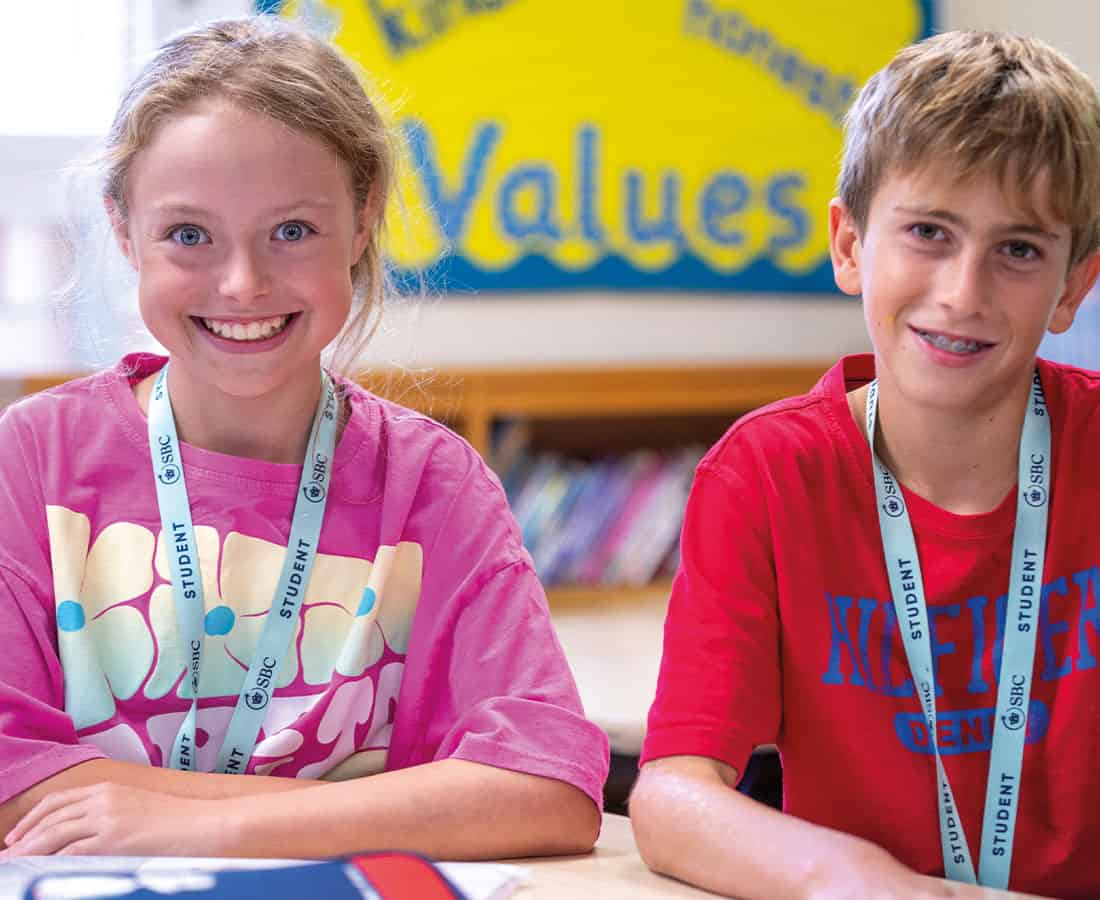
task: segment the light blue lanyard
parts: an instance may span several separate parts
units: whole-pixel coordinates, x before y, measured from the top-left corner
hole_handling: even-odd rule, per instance
[[[337,402],[334,386],[329,376],[322,371],[322,396],[313,422],[299,486],[285,560],[269,614],[266,619],[215,766],[217,772],[243,774],[248,766],[281,663],[293,636],[315,556],[327,498],[335,442]],[[168,557],[179,632],[186,657],[192,703],[172,745],[170,766],[187,771],[196,769],[196,724],[205,624],[203,584],[177,434],[168,392],[166,364],[158,375],[149,404],[149,436],[165,552]]]
[[[996,705],[983,821],[980,865],[981,885],[1004,889],[1008,886],[1017,813],[1044,564],[1049,500],[1051,443],[1049,420],[1038,370],[1033,378],[1019,449],[1019,490],[1007,603],[1005,635]],[[936,741],[935,679],[930,644],[930,625],[920,567],[911,525],[899,485],[874,451],[878,380],[869,385],[866,408],[867,433],[871,448],[879,521],[893,600],[913,680],[922,704],[937,772],[941,840],[946,876],[956,881],[976,883],[975,872],[965,834]]]

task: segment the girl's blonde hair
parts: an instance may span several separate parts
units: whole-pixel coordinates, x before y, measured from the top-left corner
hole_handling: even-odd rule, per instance
[[[388,284],[381,250],[385,210],[395,182],[396,155],[392,136],[377,107],[367,95],[354,65],[332,46],[290,20],[262,14],[254,17],[209,22],[170,38],[136,76],[122,100],[108,134],[101,161],[105,174],[104,195],[113,202],[120,216],[126,217],[126,181],[134,160],[164,121],[203,101],[223,100],[272,118],[327,145],[347,167],[357,208],[367,204],[372,213],[367,247],[351,271],[355,300],[351,315],[334,347],[332,366],[348,374],[376,327]]]

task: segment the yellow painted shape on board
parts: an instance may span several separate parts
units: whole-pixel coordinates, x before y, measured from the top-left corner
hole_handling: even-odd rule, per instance
[[[486,270],[504,269],[533,251],[548,257],[562,270],[584,270],[608,254],[619,254],[640,270],[662,270],[684,253],[694,254],[716,271],[733,274],[761,256],[796,274],[819,265],[827,253],[827,204],[834,191],[842,138],[837,116],[809,104],[806,90],[793,87],[769,63],[771,47],[827,74],[829,86],[847,80],[857,86],[918,34],[922,18],[917,0],[645,0],[435,0],[315,0],[307,6],[327,8],[337,24],[334,42],[358,60],[402,124],[414,119],[426,124],[445,193],[458,196],[471,147],[480,129],[499,129],[453,251]],[[391,217],[392,259],[404,267],[429,265],[448,247],[420,177],[407,166],[400,180],[410,227]],[[518,239],[503,229],[498,211],[504,186],[523,166],[546,167],[554,190],[548,219],[561,235]],[[628,186],[632,176],[639,188],[644,222],[661,218],[661,184],[670,176],[677,181],[675,226],[682,238],[641,239],[630,223]],[[592,129],[597,161],[588,179],[595,186],[587,230],[584,225],[579,144],[585,127]],[[383,38],[379,14],[389,12],[409,32],[437,35],[397,55]],[[511,194],[511,208],[520,222],[534,220],[542,197],[534,175]],[[797,231],[800,216],[805,238],[784,247],[781,240]],[[431,25],[429,10],[442,10],[444,18]],[[289,3],[289,16],[308,4]]]

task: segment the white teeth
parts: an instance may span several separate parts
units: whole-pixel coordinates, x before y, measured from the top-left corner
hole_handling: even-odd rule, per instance
[[[253,341],[269,337],[284,329],[290,320],[290,315],[283,315],[248,323],[232,322],[206,318],[201,320],[206,328],[218,336],[238,341]]]
[[[937,348],[954,353],[960,354],[977,352],[980,348],[979,342],[974,340],[951,339],[943,335],[924,332],[918,332],[922,338]]]

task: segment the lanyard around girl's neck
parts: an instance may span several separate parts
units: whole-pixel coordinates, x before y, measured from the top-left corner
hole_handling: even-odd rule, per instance
[[[336,436],[337,404],[333,381],[322,371],[322,393],[310,433],[282,572],[235,709],[217,759],[215,771],[243,774],[251,757],[270,697],[276,686],[279,667],[291,642],[314,560],[326,503]],[[166,364],[158,375],[149,402],[148,429],[162,529],[161,540],[168,559],[181,645],[186,656],[191,706],[174,740],[170,760],[171,767],[188,771],[196,768],[196,723],[205,628],[205,612],[203,584],[175,423],[168,392]]]
[[[1005,635],[995,711],[980,852],[980,873],[982,885],[1005,889],[1008,885],[1018,804],[1044,564],[1050,489],[1051,428],[1038,371],[1034,373],[1019,449],[1019,490],[1007,602]],[[930,621],[912,528],[900,487],[874,450],[878,386],[875,380],[869,386],[866,407],[867,434],[871,449],[880,528],[895,610],[913,680],[922,704],[937,771],[941,841],[946,875],[953,880],[976,883],[975,872],[965,834],[936,741],[936,685],[930,642]]]

